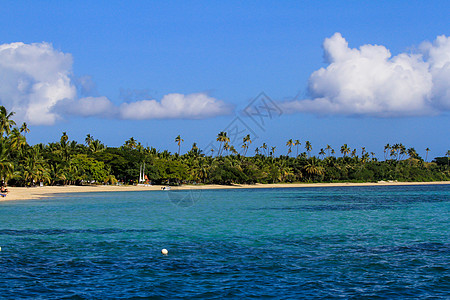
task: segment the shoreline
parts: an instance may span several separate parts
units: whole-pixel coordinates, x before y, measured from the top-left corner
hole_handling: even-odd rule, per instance
[[[161,191],[162,185],[136,186],[112,186],[101,185],[97,186],[55,186],[33,187],[8,187],[9,192],[6,197],[1,197],[0,201],[29,200],[47,198],[53,197],[59,194],[82,193],[97,192],[116,192],[139,191]],[[375,183],[301,183],[288,183],[266,184],[240,185],[233,185],[229,186],[219,185],[187,185],[171,187],[171,190],[180,190],[201,189],[205,190],[222,189],[243,189],[248,188],[252,189],[267,188],[295,188],[318,187],[347,187],[370,186],[395,186],[418,185],[435,185],[450,184],[450,181],[422,182],[411,182],[382,181]]]

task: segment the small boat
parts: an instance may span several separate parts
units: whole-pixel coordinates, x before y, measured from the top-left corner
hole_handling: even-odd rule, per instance
[[[162,190],[171,190],[171,187],[169,186],[165,186],[160,189]]]

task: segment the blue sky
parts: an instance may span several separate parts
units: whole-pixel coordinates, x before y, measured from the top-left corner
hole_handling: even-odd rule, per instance
[[[289,138],[312,142],[313,154],[330,144],[336,151],[345,143],[359,150],[362,146],[381,157],[385,143],[402,143],[407,147],[413,147],[424,157],[426,147],[431,148],[430,157],[443,156],[450,147],[448,136],[450,121],[450,25],[448,21],[449,1],[373,1],[368,3],[359,1],[222,1],[123,1],[1,1],[0,10],[0,103],[16,113],[17,122],[27,121],[31,130],[27,137],[30,143],[57,141],[65,130],[71,139],[83,142],[87,133],[111,146],[119,146],[132,136],[144,145],[176,152],[175,137],[180,134],[184,140],[182,150],[187,151],[195,141],[203,149],[223,130],[237,120],[241,122],[239,131],[251,133],[254,137],[253,148],[264,143],[277,147],[276,154],[286,154],[286,142]],[[256,107],[264,101],[278,108],[280,113],[264,119],[263,126],[243,113],[248,105]],[[268,100],[255,99],[262,91],[268,96]]]

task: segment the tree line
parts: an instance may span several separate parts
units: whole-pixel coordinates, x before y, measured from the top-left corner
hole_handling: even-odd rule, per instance
[[[403,144],[384,145],[384,160],[378,160],[373,152],[368,152],[365,148],[353,149],[346,144],[342,145],[337,151],[328,145],[320,150],[317,156],[312,154],[312,144],[307,140],[303,144],[297,139],[288,139],[284,149],[279,149],[280,155],[276,156],[277,146],[268,147],[265,143],[255,148],[254,156],[248,156],[248,150],[252,142],[250,135],[243,137],[240,151],[230,144],[230,140],[226,132],[220,132],[215,139],[219,145],[218,149],[204,153],[195,142],[187,153],[181,154],[181,146],[184,141],[179,134],[174,141],[178,147],[178,152],[172,153],[167,150],[160,151],[152,147],[145,147],[132,137],[119,147],[108,147],[88,133],[83,144],[69,140],[67,133],[63,132],[59,141],[43,144],[29,145],[25,137],[29,130],[25,122],[19,128],[12,118],[14,114],[0,105],[0,177],[10,185],[21,186],[31,186],[40,183],[47,185],[92,184],[137,184],[141,169],[152,184],[240,184],[306,182],[374,182],[383,180],[414,181],[442,181],[450,180],[450,151],[430,162],[427,161],[430,149],[426,149],[426,159],[421,158],[413,148],[406,148]]]

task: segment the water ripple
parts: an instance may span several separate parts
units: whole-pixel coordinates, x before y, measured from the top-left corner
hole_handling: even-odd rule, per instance
[[[198,298],[222,299],[261,298],[290,299],[312,298],[349,299],[369,298],[394,299],[416,298],[448,299],[450,277],[449,210],[448,201],[450,190],[446,187],[410,188],[406,189],[363,188],[343,190],[223,191],[205,191],[202,198],[193,207],[180,209],[167,201],[166,194],[155,200],[158,194],[135,193],[131,199],[124,194],[108,195],[107,201],[98,194],[92,199],[88,197],[55,200],[51,206],[38,202],[5,205],[0,212],[0,266],[0,283],[1,297],[7,299],[27,298],[36,299],[159,299]],[[161,256],[161,248],[169,249],[169,256]]]
[[[16,236],[25,235],[55,235],[78,234],[89,234],[102,235],[106,234],[127,233],[151,233],[156,232],[159,230],[149,229],[129,229],[107,228],[101,229],[23,229],[19,230],[7,229],[0,230],[0,235],[12,235]]]

